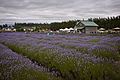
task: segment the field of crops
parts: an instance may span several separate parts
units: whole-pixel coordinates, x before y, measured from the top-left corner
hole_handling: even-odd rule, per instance
[[[73,35],[69,34],[63,35],[58,34],[56,35],[51,35],[35,33],[31,33],[27,34],[23,33],[0,33],[0,80],[19,80],[23,79],[28,80],[120,80],[120,36],[118,35]]]

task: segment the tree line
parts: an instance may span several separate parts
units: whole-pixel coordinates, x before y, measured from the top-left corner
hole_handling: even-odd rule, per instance
[[[72,21],[60,22],[54,22],[49,24],[47,23],[15,23],[14,27],[17,29],[21,29],[22,28],[23,29],[25,27],[30,27],[28,28],[32,27],[30,28],[35,27],[36,27],[36,30],[45,29],[49,29],[54,31],[58,30],[62,28],[62,29],[67,28],[72,28],[70,27],[74,28],[75,24],[76,24],[77,20],[70,20]]]
[[[120,16],[115,16],[117,17],[112,16],[114,17],[101,18],[100,17],[98,18],[90,18],[87,20],[92,21],[93,21],[99,25],[98,29],[99,28],[102,28],[100,27],[107,29],[111,29],[116,27],[120,27]]]
[[[25,27],[36,27],[36,30],[43,29],[58,30],[62,28],[62,29],[67,28],[72,28],[70,27],[74,28],[74,26],[75,26],[77,21],[80,21],[78,20],[69,20],[71,21],[59,22],[54,22],[49,24],[47,23],[15,23],[13,27],[19,30]],[[114,17],[100,18],[101,17],[97,18],[90,18],[87,20],[92,21],[98,24],[100,26],[97,28],[102,28],[100,27],[107,29],[111,29],[116,27],[120,27],[120,16],[115,16],[117,17],[112,16]],[[3,24],[5,25],[0,25],[0,28],[7,27],[8,27],[7,24]]]

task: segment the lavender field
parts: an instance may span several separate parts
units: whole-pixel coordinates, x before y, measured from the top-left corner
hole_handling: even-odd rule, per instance
[[[0,33],[0,80],[19,80],[23,79],[28,80],[120,80],[120,35],[74,35],[70,34],[62,35],[59,34],[55,35],[51,35],[35,33],[31,33],[27,34],[23,33]]]

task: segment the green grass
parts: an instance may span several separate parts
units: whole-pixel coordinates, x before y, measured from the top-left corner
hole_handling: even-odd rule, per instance
[[[108,34],[88,34],[88,36],[106,36],[110,34]]]
[[[88,43],[97,43],[101,41],[102,40],[90,40],[92,41],[88,41]]]
[[[44,38],[39,38],[37,39],[42,40]]]
[[[32,37],[28,35],[27,35],[24,37]]]
[[[109,37],[120,37],[120,34],[111,34],[109,35],[107,36]]]
[[[72,49],[76,49],[76,47],[75,46],[65,45],[60,45],[61,48]]]
[[[24,41],[26,39],[20,39],[20,41]]]

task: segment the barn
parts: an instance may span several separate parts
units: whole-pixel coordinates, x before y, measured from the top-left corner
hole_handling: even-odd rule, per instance
[[[77,22],[74,28],[75,32],[84,33],[88,33],[86,34],[93,33],[97,33],[97,30],[98,26],[95,22],[85,20]]]

